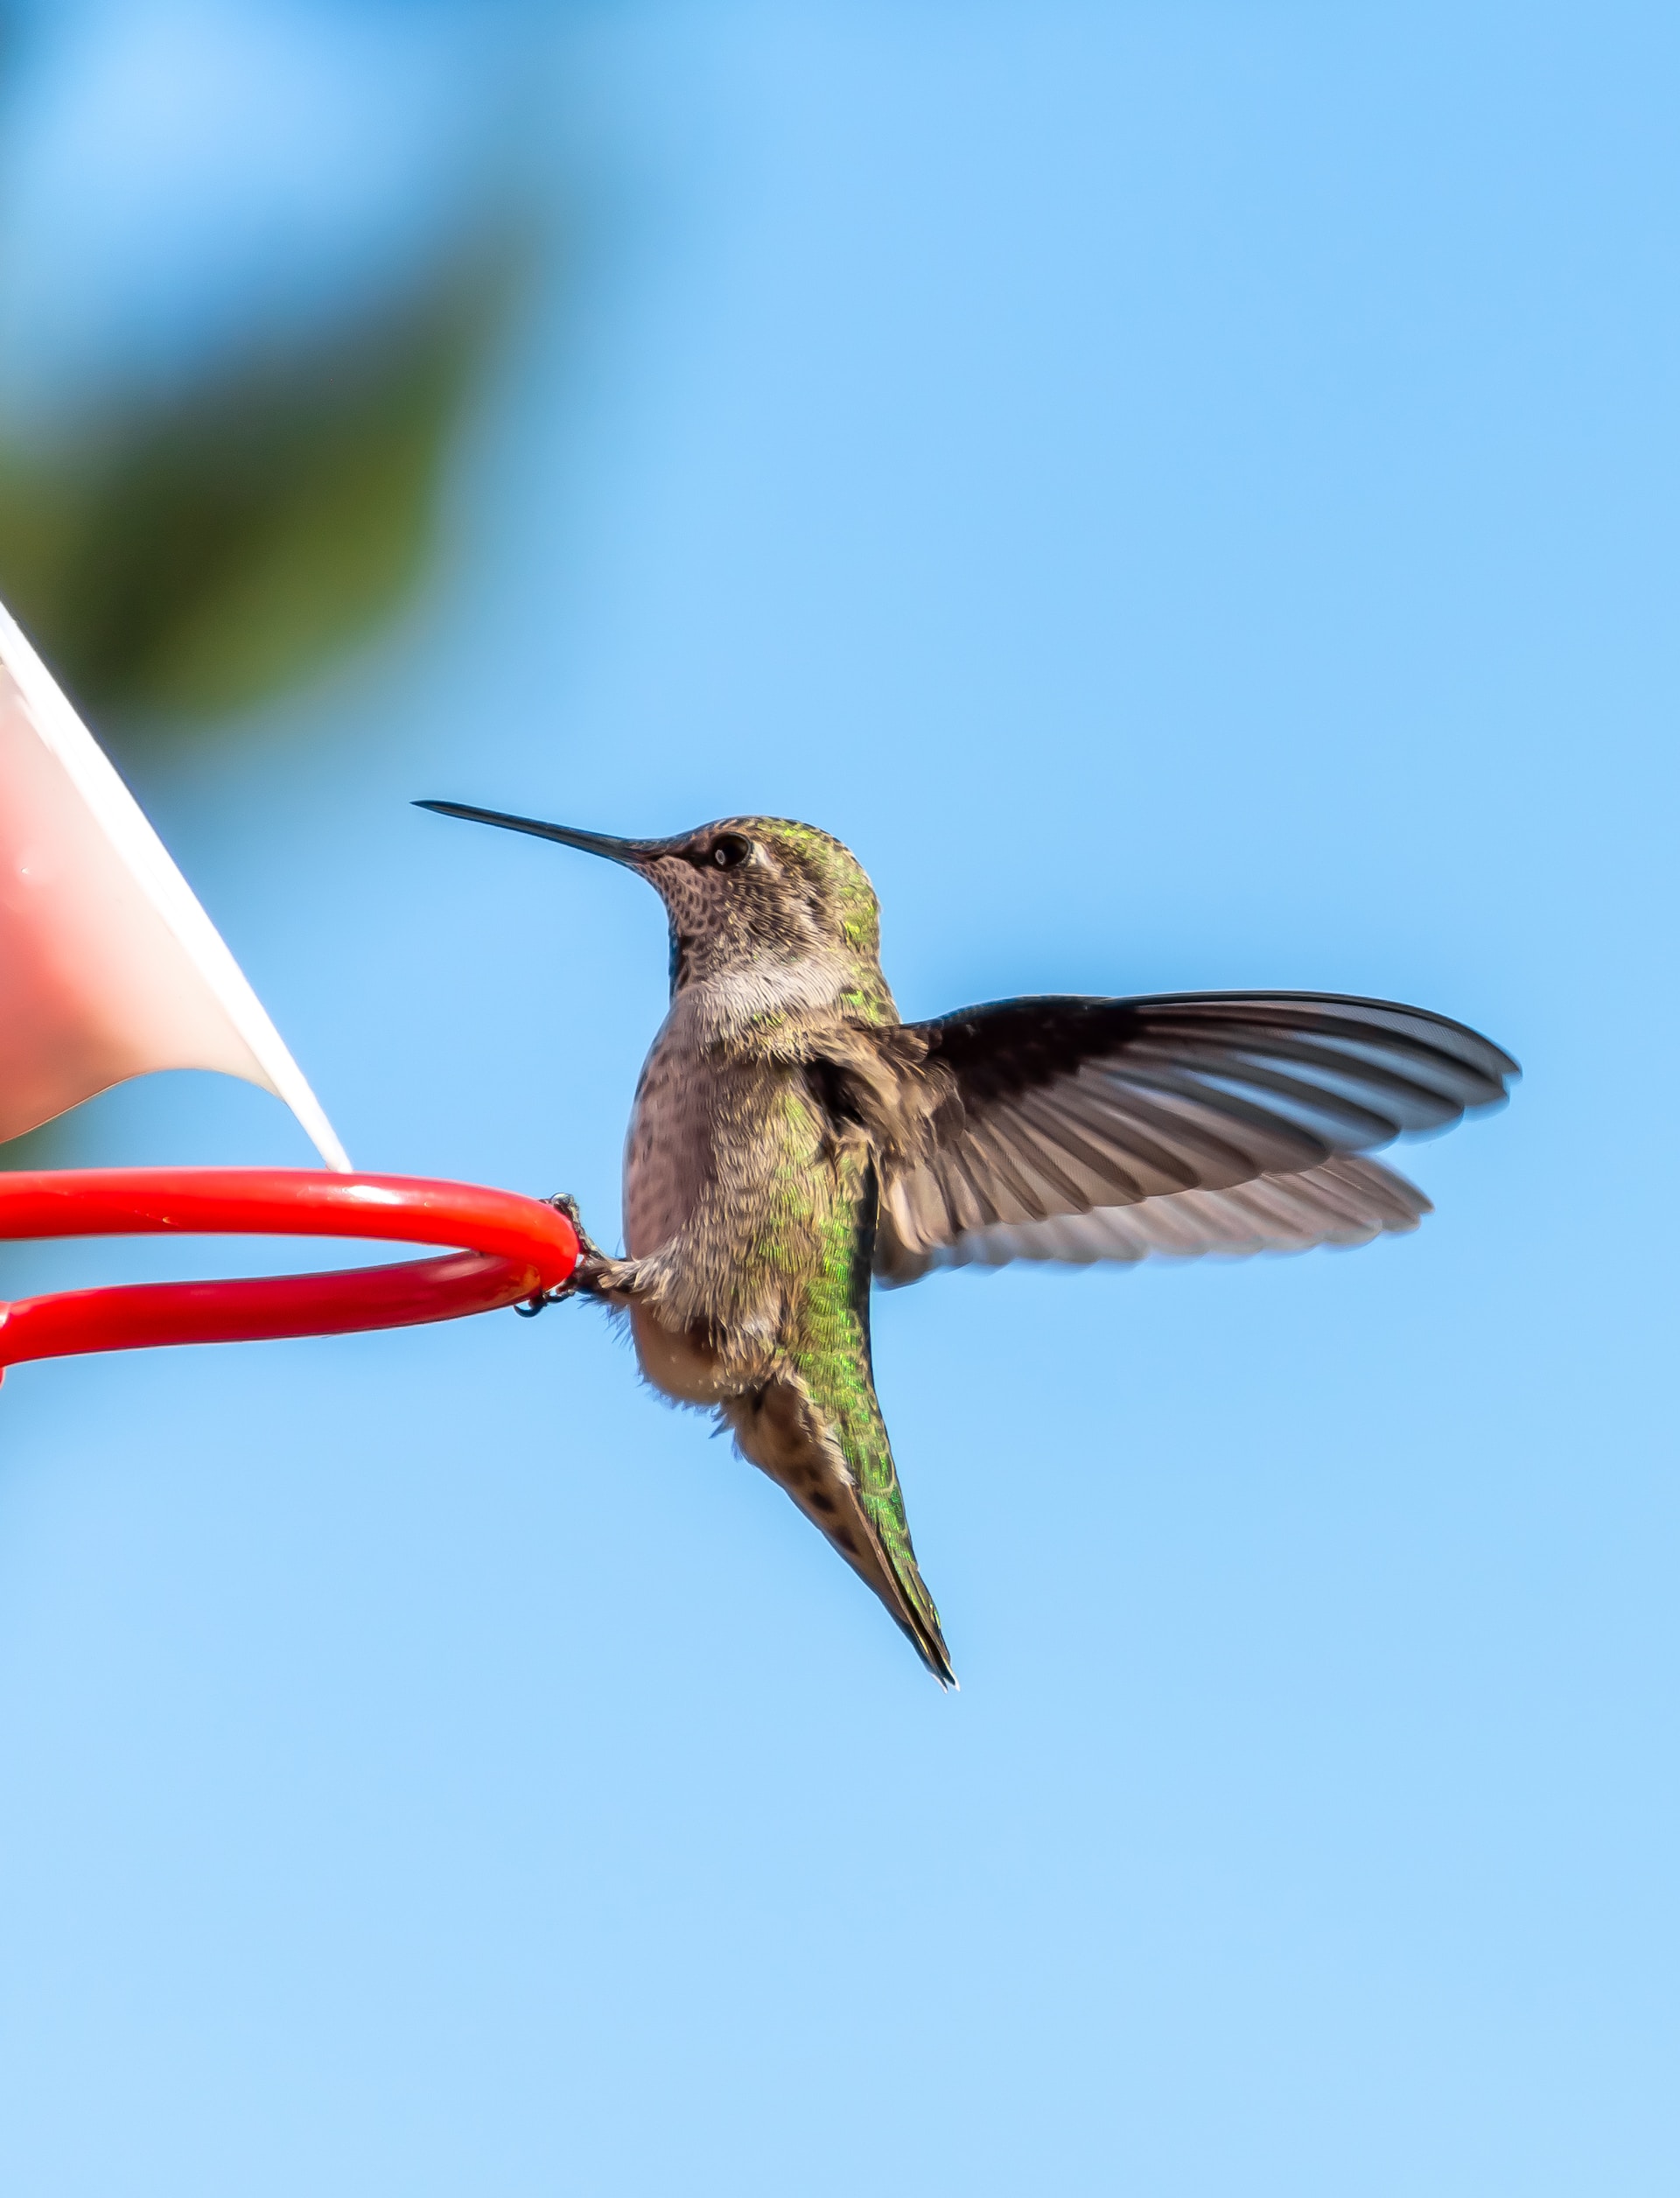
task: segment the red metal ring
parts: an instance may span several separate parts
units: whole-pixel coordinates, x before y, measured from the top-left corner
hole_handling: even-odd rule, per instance
[[[369,1238],[459,1247],[444,1256],[378,1267],[270,1278],[130,1285],[54,1293],[0,1306],[0,1368],[30,1360],[92,1351],[353,1332],[434,1321],[505,1307],[559,1285],[573,1272],[579,1246],[571,1224],[550,1205],[512,1193],[447,1180],[273,1169],[147,1168],[0,1172],[0,1239],[143,1234],[258,1233]]]

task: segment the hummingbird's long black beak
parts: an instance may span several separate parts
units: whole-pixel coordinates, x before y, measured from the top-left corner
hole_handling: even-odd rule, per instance
[[[504,813],[446,802],[422,800],[413,805],[436,813],[541,836],[634,868],[659,851],[661,843],[616,838]]]

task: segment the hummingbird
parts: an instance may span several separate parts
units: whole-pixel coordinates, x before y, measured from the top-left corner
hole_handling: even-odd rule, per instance
[[[828,832],[788,819],[737,816],[665,839],[622,839],[458,803],[424,801],[416,807],[557,842],[633,870],[659,892],[669,920],[671,1004],[639,1077],[623,1159],[623,1257],[599,1250],[568,1197],[555,1200],[578,1225],[579,1266],[555,1297],[585,1295],[627,1314],[643,1376],[668,1399],[712,1410],[745,1458],[779,1484],[878,1598],[942,1687],[956,1685],[938,1613],[918,1565],[871,1364],[871,1286],[909,1284],[936,1269],[1025,1261],[1098,1262],[1351,1246],[1417,1227],[1431,1202],[1404,1177],[1368,1154],[1398,1136],[1439,1130],[1503,1099],[1518,1064],[1485,1036],[1437,1013],[1387,1001],[1287,990],[1012,998],[906,1025],[881,971],[878,899],[858,858]]]

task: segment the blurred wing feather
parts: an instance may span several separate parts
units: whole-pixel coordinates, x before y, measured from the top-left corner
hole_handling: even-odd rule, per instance
[[[885,1166],[876,1270],[886,1281],[909,1281],[934,1266],[1038,1257],[1084,1261],[1306,1248],[1415,1227],[1428,1201],[1392,1171],[1348,1158],[1403,1136],[1447,1128],[1468,1111],[1500,1103],[1518,1068],[1504,1051],[1462,1024],[1394,1003],[1314,994],[1219,993],[1114,1000],[1054,998],[1005,1001],[906,1028],[926,1048],[925,1081],[935,1101],[923,1137]]]
[[[1225,1190],[1194,1190],[1032,1221],[998,1223],[962,1232],[913,1255],[899,1250],[879,1278],[891,1285],[907,1284],[935,1268],[1001,1265],[1018,1259],[1086,1264],[1101,1262],[1135,1263],[1147,1257],[1245,1256],[1262,1252],[1297,1252],[1324,1245],[1354,1247],[1382,1234],[1410,1231],[1431,1208],[1428,1200],[1404,1178],[1375,1160],[1348,1155],[1294,1176],[1262,1176]]]

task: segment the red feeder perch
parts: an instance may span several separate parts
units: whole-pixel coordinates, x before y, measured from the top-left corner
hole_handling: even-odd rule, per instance
[[[278,1277],[129,1285],[59,1292],[0,1306],[0,1369],[28,1360],[118,1348],[346,1333],[447,1320],[517,1304],[564,1283],[578,1260],[578,1238],[566,1217],[540,1200],[487,1187],[430,1179],[265,1169],[143,1168],[23,1172],[0,1176],[0,1239],[145,1234],[259,1233],[362,1238],[458,1247],[444,1256],[382,1266]]]

